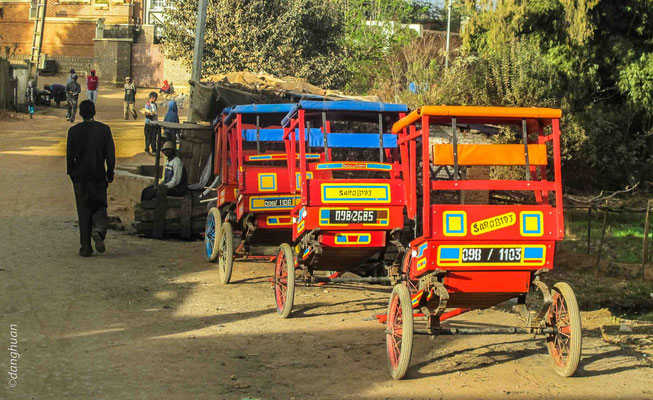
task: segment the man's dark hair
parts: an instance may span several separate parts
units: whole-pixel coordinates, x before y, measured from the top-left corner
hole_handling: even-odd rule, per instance
[[[151,92],[150,91],[148,99],[149,98],[154,98],[155,100],[158,99],[158,94],[155,92]]]
[[[79,108],[79,112],[81,117],[85,119],[90,119],[94,117],[96,113],[95,106],[93,102],[89,100],[85,100],[80,103]]]

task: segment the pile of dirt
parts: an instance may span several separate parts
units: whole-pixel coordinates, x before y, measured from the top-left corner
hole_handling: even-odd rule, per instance
[[[376,102],[380,101],[379,96],[350,96],[338,91],[323,89],[309,83],[302,79],[291,77],[278,78],[272,75],[264,73],[260,73],[256,74],[248,71],[240,71],[230,73],[213,75],[206,78],[207,81],[218,83],[218,82],[232,84],[258,92],[273,92],[278,95],[285,94],[291,94],[299,96],[306,95],[313,95],[332,100],[349,100],[372,101]]]

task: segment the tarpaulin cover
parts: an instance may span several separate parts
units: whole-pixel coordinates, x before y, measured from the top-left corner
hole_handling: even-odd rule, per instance
[[[334,100],[355,100],[376,102],[381,100],[376,96],[348,96],[340,92],[320,88],[298,79],[290,77],[279,78],[263,73],[256,74],[251,72],[243,71],[229,73],[222,75],[214,75],[201,82],[190,82],[195,88],[191,112],[193,121],[213,121],[225,107],[237,105],[251,104],[295,102],[304,98]]]
[[[353,100],[370,101],[375,102],[381,100],[376,96],[350,96],[338,91],[320,88],[296,77],[285,77],[279,78],[269,74],[263,73],[254,73],[247,71],[240,71],[224,74],[213,75],[206,79],[212,82],[233,84],[260,92],[273,92],[284,97],[289,98],[289,96],[300,98],[314,98],[334,100]],[[240,104],[249,104],[247,103],[237,103]]]
[[[265,93],[252,93],[223,85],[207,82],[193,82],[195,89],[191,106],[192,121],[214,121],[224,108],[240,104],[282,102],[281,98],[273,94]]]
[[[379,135],[372,133],[330,133],[327,135],[328,147],[333,148],[379,148]],[[270,141],[283,141],[284,129],[261,129],[259,132],[259,139],[261,142]],[[321,129],[315,128],[311,128],[309,138],[309,147],[323,147],[324,143],[323,135]],[[384,148],[397,148],[397,139],[396,135],[390,134],[383,134],[383,144]],[[256,129],[247,129],[243,131],[243,140],[256,142]],[[299,129],[295,130],[296,139],[299,140]]]
[[[287,126],[292,118],[296,117],[298,110],[301,109],[308,111],[325,112],[335,111],[357,113],[407,113],[408,109],[407,105],[403,104],[386,103],[378,102],[352,101],[348,100],[338,101],[311,101],[303,100],[296,104],[289,112],[281,122],[282,126]]]

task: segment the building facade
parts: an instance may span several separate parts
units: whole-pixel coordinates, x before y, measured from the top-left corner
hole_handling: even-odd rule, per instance
[[[165,69],[177,78],[187,80],[187,72],[171,60],[166,61],[160,49],[157,25],[161,23],[167,0],[47,0],[42,51],[46,59],[55,60],[59,71],[66,71],[73,68],[83,75],[94,67],[103,78],[104,82],[120,84],[130,74],[139,87],[157,87],[163,82]],[[4,54],[8,48],[11,62],[18,65],[30,56],[38,0],[0,0],[0,8],[4,8],[4,18],[0,20],[0,52]],[[186,82],[176,82],[176,87],[183,87]]]

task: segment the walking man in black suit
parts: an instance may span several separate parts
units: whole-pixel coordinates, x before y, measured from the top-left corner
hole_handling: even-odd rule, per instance
[[[95,243],[95,248],[99,254],[105,252],[105,242],[108,221],[107,210],[107,192],[108,184],[112,182],[114,177],[115,157],[115,149],[110,127],[94,120],[95,112],[95,106],[92,101],[86,100],[79,105],[79,111],[83,121],[70,128],[68,132],[67,147],[67,172],[73,183],[79,222],[81,248],[79,252],[79,256],[88,257],[92,255],[91,238]]]

